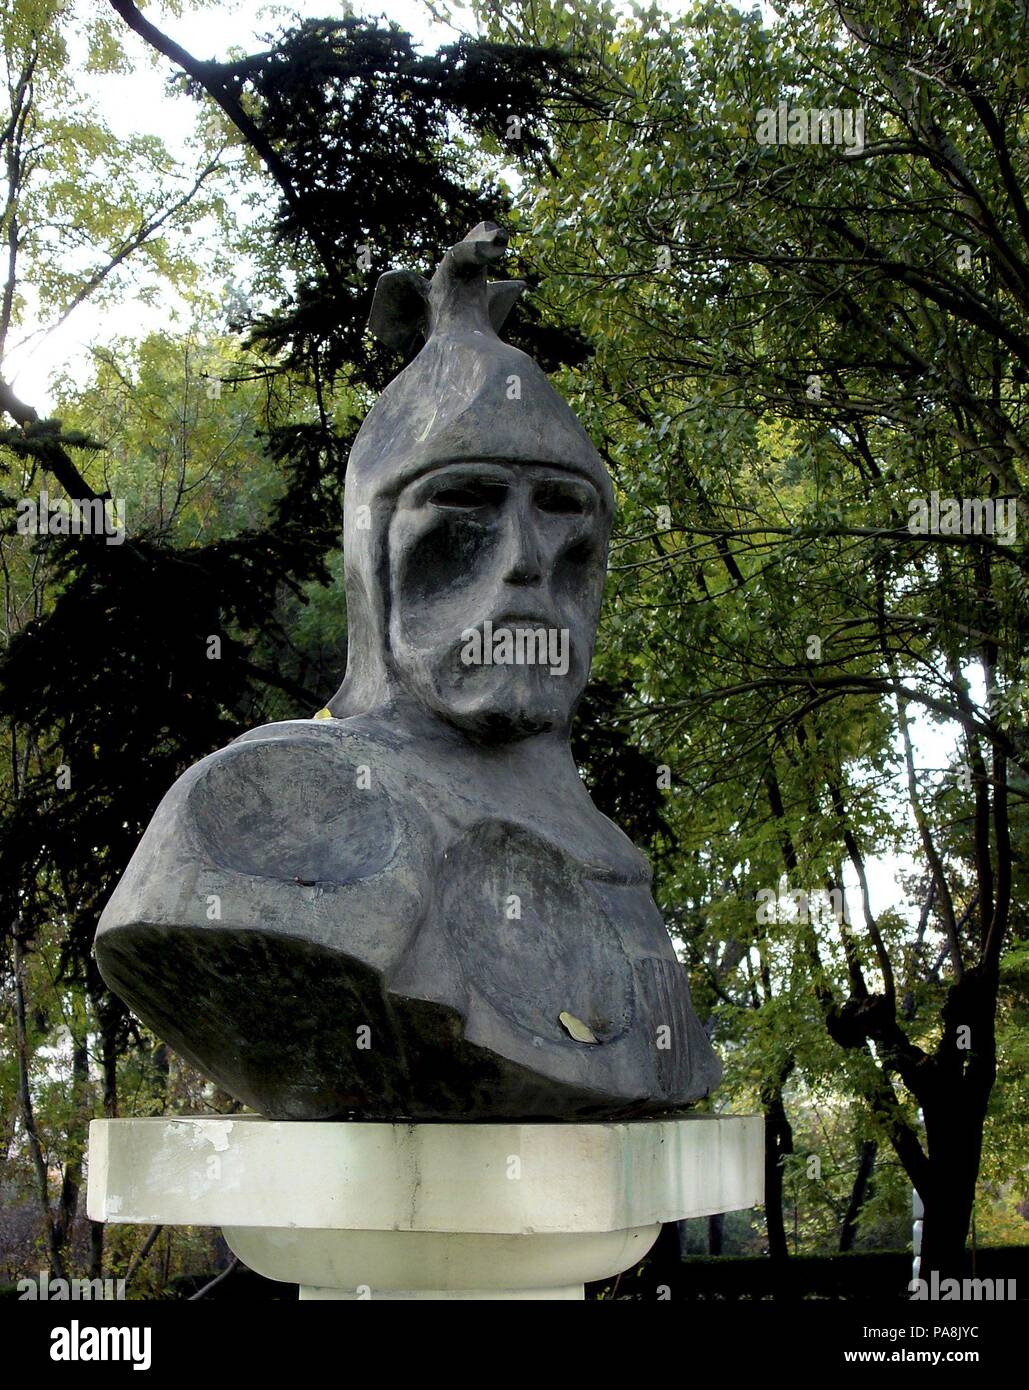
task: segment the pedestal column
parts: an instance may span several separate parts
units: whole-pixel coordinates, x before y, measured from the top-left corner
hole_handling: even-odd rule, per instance
[[[623,1123],[477,1124],[304,1123],[267,1121],[259,1117],[96,1120],[91,1123],[88,1201],[90,1219],[109,1222],[222,1227],[226,1241],[244,1264],[267,1277],[300,1285],[300,1299],[582,1299],[584,1283],[608,1278],[637,1263],[653,1245],[663,1222],[753,1206],[763,1199],[763,1134],[761,1117],[692,1117]]]

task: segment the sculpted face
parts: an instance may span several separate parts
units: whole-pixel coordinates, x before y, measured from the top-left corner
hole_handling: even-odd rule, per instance
[[[399,495],[389,529],[390,649],[402,685],[425,707],[454,725],[485,738],[506,740],[566,727],[588,675],[604,583],[609,519],[597,488],[582,475],[556,466],[462,462],[437,467],[409,483]]]

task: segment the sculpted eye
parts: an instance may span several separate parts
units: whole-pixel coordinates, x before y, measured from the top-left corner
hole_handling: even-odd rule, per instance
[[[566,549],[564,553],[564,559],[575,565],[582,565],[591,561],[596,553],[594,546],[589,539],[585,539]]]
[[[548,486],[537,493],[535,501],[538,509],[550,514],[563,515],[583,515],[587,510],[587,498],[578,488],[557,484]]]
[[[432,504],[438,507],[451,510],[471,510],[495,504],[501,500],[504,490],[501,486],[496,485],[472,483],[452,486],[443,488],[433,494],[431,500]]]

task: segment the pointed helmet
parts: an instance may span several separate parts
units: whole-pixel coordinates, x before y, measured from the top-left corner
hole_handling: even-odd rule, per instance
[[[577,418],[530,356],[500,339],[497,333],[526,284],[520,281],[487,281],[487,270],[504,256],[508,237],[495,223],[483,222],[446,253],[430,282],[413,271],[390,271],[378,279],[368,328],[388,346],[405,347],[420,333],[426,341],[414,359],[387,387],[367,415],[352,447],[347,471],[344,512],[344,562],[348,617],[348,662],[346,678],[328,707],[338,719],[363,714],[388,699],[394,688],[388,642],[390,600],[388,530],[396,499],[406,485],[430,469],[458,462],[545,464],[586,477],[596,488],[608,525],[613,505],[612,486],[603,462]]]

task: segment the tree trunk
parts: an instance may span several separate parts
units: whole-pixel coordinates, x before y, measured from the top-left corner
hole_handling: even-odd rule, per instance
[[[118,1109],[117,1064],[118,1059],[117,1036],[117,1022],[106,1016],[101,1021],[101,1048],[103,1083],[103,1110],[105,1118],[118,1118]]]
[[[103,1093],[103,1114],[105,1118],[118,1118],[117,1064],[118,1060],[119,1006],[101,985],[90,990],[93,1009],[100,1031],[100,1047]],[[90,1278],[102,1278],[105,1241],[105,1228],[102,1222],[90,1222]]]
[[[156,1078],[156,1088],[160,1102],[160,1113],[164,1114],[167,1110],[169,1095],[170,1071],[170,1050],[166,1043],[160,1042],[155,1048],[152,1055],[152,1061]]]
[[[708,1217],[708,1255],[713,1256],[721,1256],[723,1252],[724,1214],[716,1214]]]
[[[20,924],[16,923],[11,935],[12,945],[15,1006],[15,1025],[18,1068],[18,1088],[22,1123],[32,1158],[37,1182],[37,1192],[46,1238],[52,1273],[56,1279],[66,1278],[59,1241],[50,1204],[48,1167],[37,1132],[31,1093],[29,1066],[29,1051],[23,956],[19,934]]]
[[[103,1278],[104,1242],[104,1223],[90,1220],[90,1239],[89,1276],[90,1280]]]
[[[73,1120],[68,1141],[68,1152],[64,1166],[60,1196],[54,1224],[54,1238],[58,1248],[63,1249],[70,1240],[78,1208],[83,1172],[83,1160],[89,1117],[89,1079],[87,1039],[84,1033],[80,1038],[73,1039],[72,1082]]]
[[[927,1281],[935,1270],[941,1279],[961,1277],[967,1273],[965,1248],[975,1197],[980,1158],[987,1094],[977,1115],[969,1113],[970,1107],[961,1104],[963,1097],[957,1095],[949,1099],[941,1099],[923,1107],[930,1161],[929,1181],[921,1192],[924,1210],[919,1276]]]
[[[794,1064],[794,1059],[790,1056],[781,1068],[776,1082],[769,1085],[761,1092],[764,1112],[764,1164],[766,1224],[769,1254],[774,1259],[786,1259],[789,1252],[783,1212],[784,1158],[793,1152],[793,1135],[783,1101],[783,1088]]]
[[[854,1180],[850,1199],[841,1230],[839,1248],[842,1253],[853,1250],[858,1228],[858,1218],[861,1210],[871,1191],[871,1180],[877,1155],[877,1143],[873,1139],[865,1142],[861,1145],[858,1165]]]
[[[671,1222],[663,1224],[656,1242],[647,1258],[646,1270],[650,1283],[650,1289],[656,1296],[659,1290],[666,1289],[674,1298],[682,1270],[682,1258],[680,1244],[679,1222]]]
[[[928,1176],[919,1190],[924,1206],[920,1277],[927,1280],[935,1270],[941,1278],[961,1278],[966,1271],[965,1245],[974,1205],[987,1108],[996,1073],[996,1048],[994,1027],[997,981],[991,972],[973,968],[951,989],[943,1009],[944,1035],[940,1051],[945,1060],[919,1098],[925,1124]]]

